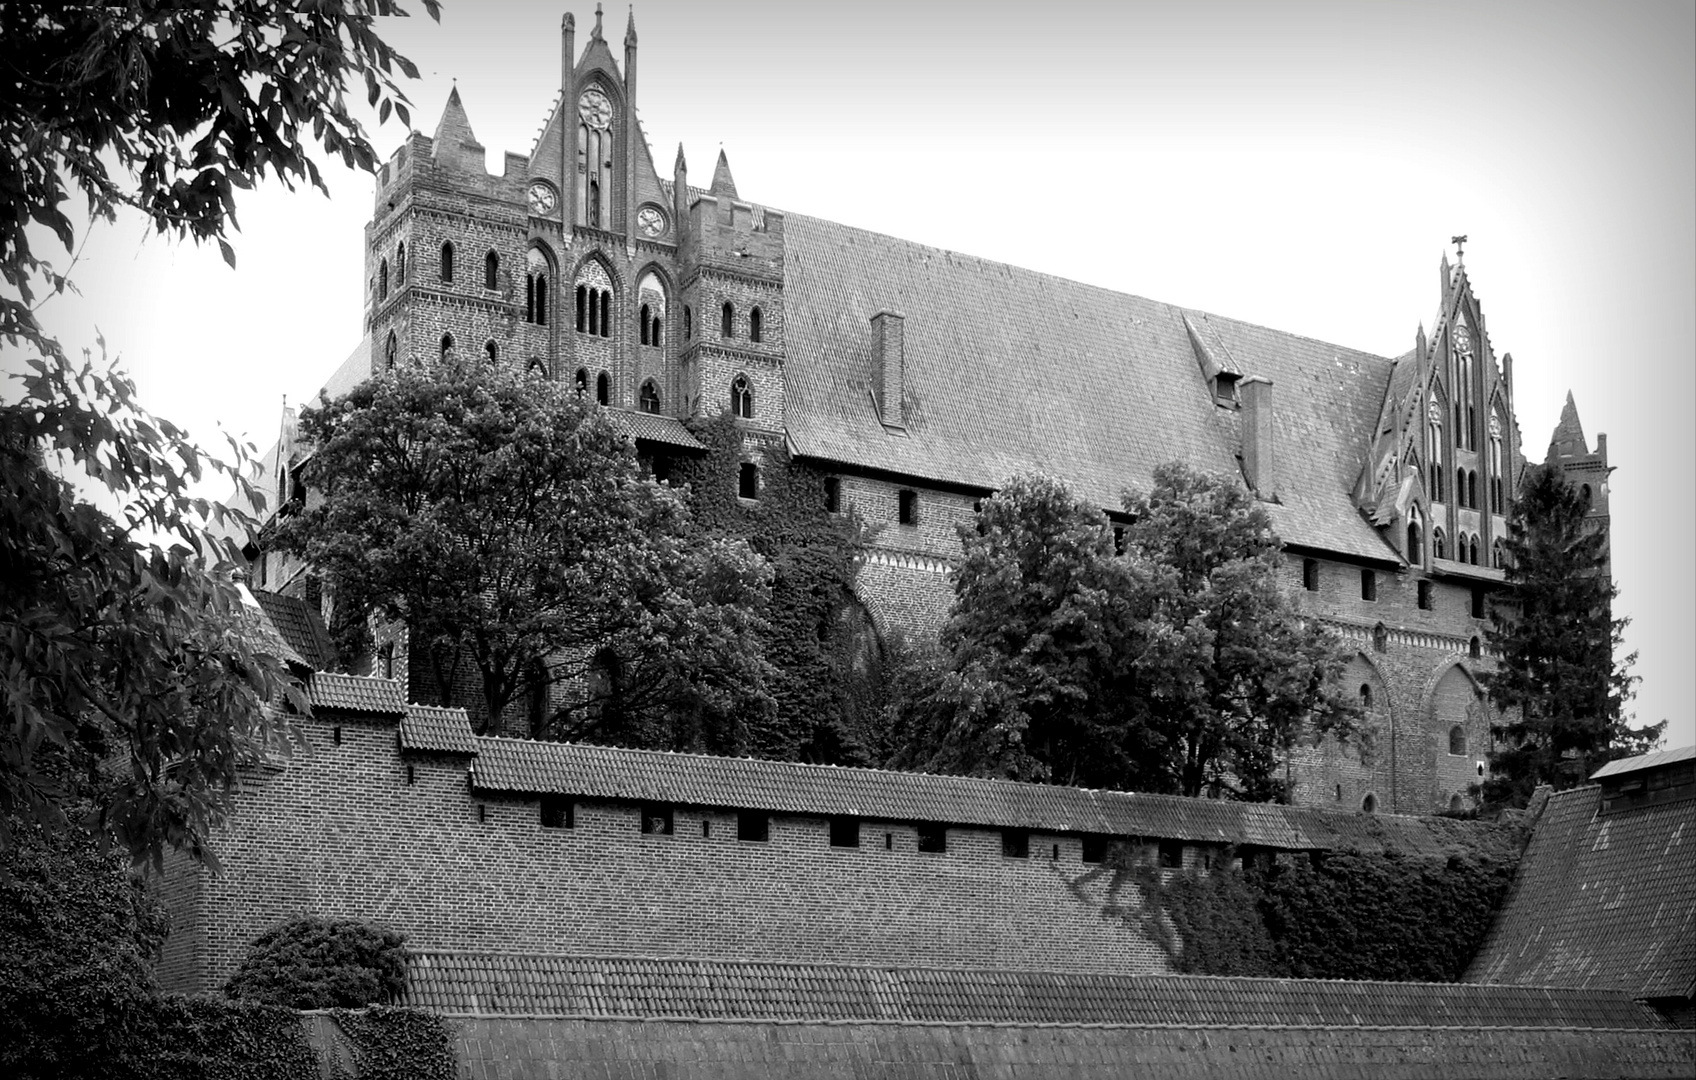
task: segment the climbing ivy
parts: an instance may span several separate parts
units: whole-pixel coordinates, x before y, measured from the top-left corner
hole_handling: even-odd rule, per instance
[[[338,1027],[355,1047],[355,1071],[351,1074],[361,1080],[453,1080],[458,1074],[458,1065],[446,1022],[439,1015],[414,1009],[375,1006],[362,1010],[333,1010],[331,1015]]]
[[[688,485],[691,515],[700,530],[744,538],[774,569],[768,630],[761,642],[766,660],[776,669],[770,688],[776,707],[763,726],[749,732],[747,752],[764,757],[842,764],[868,764],[874,759],[875,729],[884,706],[886,656],[852,591],[857,556],[866,530],[855,516],[826,511],[826,473],[794,460],[781,444],[763,447],[758,500],[738,498],[739,466],[746,458],[744,428],[729,414],[691,422],[691,431],[708,448],[705,456],[677,464],[672,481]]]

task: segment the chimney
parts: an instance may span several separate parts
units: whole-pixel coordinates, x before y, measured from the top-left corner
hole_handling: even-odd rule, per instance
[[[872,317],[872,391],[878,407],[880,420],[886,426],[905,427],[904,392],[904,315],[894,311],[881,310]]]
[[[1247,376],[1238,382],[1242,419],[1242,460],[1245,479],[1259,499],[1276,502],[1275,475],[1275,454],[1272,409],[1272,381],[1262,376]]]

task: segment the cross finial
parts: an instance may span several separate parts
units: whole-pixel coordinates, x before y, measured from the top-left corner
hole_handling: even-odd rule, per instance
[[[595,12],[596,20],[593,35],[596,39],[602,37],[602,5],[597,3]]]
[[[1467,242],[1468,238],[1465,234],[1453,236],[1450,241],[1455,244],[1457,249],[1457,261],[1464,261],[1464,244]]]

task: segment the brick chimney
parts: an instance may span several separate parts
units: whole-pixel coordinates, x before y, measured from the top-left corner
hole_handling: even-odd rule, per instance
[[[1259,499],[1276,502],[1275,475],[1275,452],[1272,410],[1272,381],[1262,376],[1247,376],[1238,382],[1242,417],[1242,460],[1245,479]]]
[[[894,311],[881,310],[872,317],[872,391],[878,407],[881,422],[887,426],[905,427],[904,388],[904,315]]]

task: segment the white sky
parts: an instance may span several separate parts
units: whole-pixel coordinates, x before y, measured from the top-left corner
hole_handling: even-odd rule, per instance
[[[641,3],[638,109],[663,176],[682,141],[699,184],[724,146],[743,198],[1392,356],[1407,350],[1438,308],[1438,261],[1451,235],[1469,234],[1466,260],[1496,351],[1514,354],[1518,414],[1528,455],[1539,460],[1570,388],[1589,436],[1611,435],[1614,567],[1642,682],[1634,707],[1639,721],[1670,719],[1669,746],[1696,742],[1696,588],[1691,470],[1696,326],[1696,7],[1689,3],[1049,3],[1018,5],[865,2],[836,5],[666,0]],[[216,444],[219,425],[264,447],[276,437],[282,400],[306,400],[359,341],[363,236],[373,181],[327,166],[333,198],[271,187],[239,195],[238,272],[211,250],[167,244],[132,220],[96,230],[74,275],[84,296],[53,300],[42,316],[69,346],[91,344],[95,325],[133,373],[148,407]],[[495,170],[506,150],[528,153],[559,86],[559,5],[451,0],[442,20],[390,20],[382,31],[420,66],[413,124],[431,133],[454,79]],[[620,59],[627,7],[606,14],[606,37]],[[385,157],[404,135],[393,120],[375,134]],[[580,50],[594,22],[592,6],[576,9]]]

